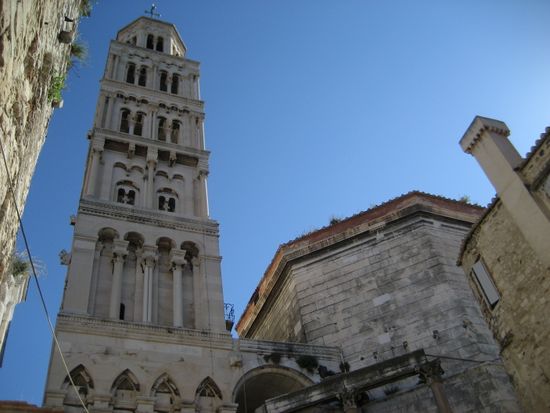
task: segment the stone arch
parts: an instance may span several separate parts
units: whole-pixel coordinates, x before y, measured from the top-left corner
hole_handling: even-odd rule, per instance
[[[118,239],[119,237],[119,233],[115,229],[108,227],[104,227],[98,231],[98,239],[101,241]]]
[[[65,397],[63,401],[63,410],[67,412],[76,412],[82,410],[81,398],[85,405],[89,405],[88,398],[94,388],[94,382],[88,370],[82,364],[78,364],[66,377],[62,385],[62,389],[65,390]],[[75,389],[73,389],[69,375],[75,385]],[[76,391],[80,397],[80,399],[75,392]]]
[[[234,388],[232,395],[232,400],[238,404],[237,413],[245,413],[245,404],[247,411],[253,411],[262,405],[266,400],[280,395],[299,390],[314,383],[302,373],[290,368],[282,366],[262,366],[250,370],[241,377]]]
[[[174,382],[168,374],[164,373],[155,381],[151,389],[150,396],[155,398],[154,405],[154,412],[160,412],[173,411],[173,406],[180,400],[180,393]]]
[[[137,396],[139,395],[140,387],[139,383],[135,375],[128,369],[126,369],[115,379],[111,388],[112,403],[114,412],[121,411],[121,412],[134,411],[137,407]]]
[[[201,382],[197,388],[196,392],[196,396],[203,397],[216,397],[221,400],[223,399],[221,391],[213,379],[209,375]]]
[[[201,411],[217,411],[222,404],[223,399],[222,397],[222,393],[217,385],[212,378],[208,376],[200,383],[196,391],[195,396],[195,406]]]

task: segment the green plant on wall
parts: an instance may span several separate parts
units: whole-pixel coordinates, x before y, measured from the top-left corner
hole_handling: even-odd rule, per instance
[[[62,99],[61,93],[65,86],[65,80],[66,78],[64,74],[62,75],[53,75],[51,79],[50,86],[48,93],[48,98],[50,102],[60,102]]]
[[[91,15],[92,8],[92,4],[90,0],[81,0],[79,11],[80,11],[81,16],[88,17]]]
[[[12,255],[10,266],[10,273],[15,277],[17,277],[28,274],[30,267],[29,261],[25,257],[22,253],[16,253]]]

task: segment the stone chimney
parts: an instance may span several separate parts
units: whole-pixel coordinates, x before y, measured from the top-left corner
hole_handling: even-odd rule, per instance
[[[474,156],[493,185],[504,206],[509,213],[526,240],[537,254],[540,260],[546,267],[550,267],[550,221],[526,186],[522,177],[517,170],[523,160],[517,151],[508,139],[510,132],[506,124],[502,121],[476,116],[460,141],[460,145],[465,152]]]

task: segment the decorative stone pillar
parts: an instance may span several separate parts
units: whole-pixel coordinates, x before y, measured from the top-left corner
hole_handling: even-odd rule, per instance
[[[199,329],[204,329],[208,328],[208,315],[209,311],[208,308],[209,304],[207,299],[206,290],[207,287],[206,282],[206,277],[201,275],[201,270],[200,263],[201,259],[197,257],[193,257],[191,260],[193,280],[193,295],[195,314],[195,323],[194,328]]]
[[[208,171],[204,170],[200,170],[198,174],[196,179],[195,192],[194,196],[197,201],[195,215],[199,217],[208,217],[209,213],[208,208],[207,182]]]
[[[154,270],[157,259],[156,253],[146,252],[144,256],[144,275],[143,298],[143,315],[142,320],[149,323],[152,321],[153,305],[153,284]]]
[[[418,370],[421,380],[426,382],[430,387],[434,396],[438,409],[440,413],[453,413],[445,393],[441,376],[444,372],[440,365],[440,360],[437,359],[420,366]]]
[[[154,407],[155,397],[150,397],[140,396],[136,398],[137,403],[137,407],[136,412],[139,413],[153,413],[154,411]]]
[[[121,302],[122,282],[122,278],[125,259],[127,252],[126,248],[122,248],[118,247],[113,252],[113,272],[111,292],[110,301],[109,314],[109,318],[114,319],[119,319],[120,307]]]
[[[199,116],[201,117],[197,117],[197,135],[198,147],[199,149],[204,150],[205,146],[204,127],[204,116]]]
[[[88,178],[87,186],[86,195],[91,196],[95,196],[97,186],[98,174],[102,152],[104,147],[104,139],[94,137],[92,144],[91,150],[90,167]]]
[[[147,176],[146,207],[153,208],[154,202],[154,173],[156,168],[158,153],[158,151],[154,148],[149,147],[147,154]]]
[[[183,267],[185,264],[185,250],[177,250],[172,258],[173,284],[173,323],[174,327],[183,327],[183,301],[182,278]]]
[[[133,319],[137,321],[138,320],[142,319],[143,309],[143,302],[144,280],[144,266],[142,262],[143,249],[140,248],[135,251],[136,258],[135,279],[134,304],[134,314]]]

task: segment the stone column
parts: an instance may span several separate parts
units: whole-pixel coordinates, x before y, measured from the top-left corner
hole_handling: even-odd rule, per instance
[[[157,258],[155,253],[147,252],[144,258],[144,276],[143,299],[143,316],[142,318],[143,322],[152,322],[153,304],[153,280],[154,270]]]
[[[204,118],[202,115],[201,117],[197,117],[197,134],[198,148],[202,150],[204,150],[205,146],[204,129]]]
[[[200,259],[197,257],[193,257],[191,261],[193,278],[193,286],[194,292],[193,297],[195,313],[195,324],[194,328],[199,329],[205,329],[209,327],[208,312],[209,314],[209,304],[206,289],[208,287],[206,284],[206,277],[201,274]]]
[[[419,371],[421,379],[427,383],[430,387],[434,396],[438,409],[440,413],[453,413],[445,393],[441,376],[443,374],[443,370],[440,365],[440,360],[437,359],[420,366]]]
[[[86,191],[86,195],[90,196],[94,196],[97,188],[98,173],[100,165],[101,156],[103,151],[104,143],[104,139],[94,137],[91,148],[90,167],[89,171]]]
[[[119,319],[120,306],[121,302],[122,282],[123,271],[125,258],[127,254],[126,249],[118,248],[112,253],[114,254],[113,261],[113,272],[111,292],[109,312],[109,317],[112,319]]]
[[[195,191],[194,196],[196,200],[196,208],[195,215],[199,217],[208,217],[209,213],[208,209],[207,188],[207,181],[208,171],[204,170],[200,170],[195,181]]]
[[[142,259],[143,249],[141,248],[136,250],[135,254],[136,254],[135,282],[134,301],[134,312],[133,319],[137,321],[142,318],[143,308],[143,300],[144,278],[143,264]]]
[[[157,162],[158,153],[156,149],[149,147],[147,154],[147,180],[146,197],[146,201],[145,206],[149,208],[153,208],[154,202],[154,174]]]
[[[106,117],[104,124],[104,128],[107,129],[116,129],[118,128],[113,128],[112,121],[115,103],[115,99],[116,97],[110,94],[106,96],[110,97],[109,98],[109,101],[107,106]]]
[[[172,260],[173,282],[173,323],[174,327],[183,327],[183,301],[182,278],[182,270],[185,263],[185,258],[184,260],[185,253],[184,249],[177,251],[178,255],[173,256]]]

